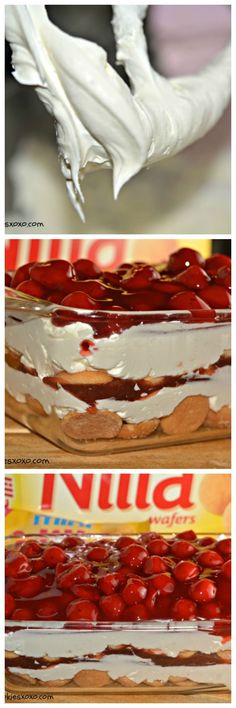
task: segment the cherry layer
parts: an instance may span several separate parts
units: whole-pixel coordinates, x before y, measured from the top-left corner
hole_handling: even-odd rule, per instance
[[[16,270],[13,276],[6,274],[6,282],[8,286],[38,298],[66,307],[89,310],[96,313],[101,310],[104,314],[102,320],[95,322],[98,329],[98,336],[105,336],[139,323],[139,317],[122,317],[122,312],[137,312],[189,310],[197,321],[211,321],[214,316],[214,309],[230,309],[230,257],[218,253],[205,261],[197,251],[189,248],[183,248],[170,255],[168,263],[155,266],[141,262],[122,264],[113,272],[103,271],[94,263],[87,259],[80,259],[71,264],[64,260],[51,260],[44,262],[27,263]],[[53,313],[52,320],[56,326],[63,326],[82,318],[72,311],[58,310]],[[106,315],[107,310],[113,314]],[[87,315],[85,321],[90,321]]]
[[[32,619],[36,620],[83,621],[143,621],[149,619],[173,619],[177,620],[208,619],[230,619],[230,582],[231,572],[229,538],[218,541],[210,538],[207,546],[202,544],[201,537],[178,534],[167,539],[153,532],[136,537],[122,537],[115,539],[97,537],[87,541],[83,537],[71,536],[33,539],[16,542],[7,547],[6,560],[6,617],[15,620]]]

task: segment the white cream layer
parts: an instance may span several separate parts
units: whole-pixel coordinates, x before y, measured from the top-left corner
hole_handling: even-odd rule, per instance
[[[123,64],[130,79],[131,89],[108,63],[105,51],[95,43],[74,37],[62,31],[49,20],[44,5],[8,5],[6,9],[6,32],[13,51],[14,76],[20,83],[33,86],[47,109],[56,121],[58,145],[62,171],[65,178],[69,196],[73,204],[83,218],[81,203],[83,199],[80,187],[80,173],[98,167],[113,168],[114,197],[117,196],[122,186],[145,165],[173,155],[205,134],[216,122],[224,111],[230,97],[230,53],[228,48],[219,54],[213,62],[197,75],[167,79],[154,71],[149,60],[143,26],[147,6],[137,5],[113,5],[113,26],[116,43],[118,63]]]
[[[145,395],[137,401],[120,401],[110,398],[96,401],[97,410],[107,410],[115,412],[123,419],[131,423],[137,423],[157,417],[158,418],[168,415],[173,412],[177,405],[189,396],[203,395],[209,397],[209,403],[212,410],[217,411],[225,405],[230,405],[230,377],[231,367],[226,366],[216,370],[209,380],[204,380],[185,383],[175,388],[171,387],[166,387],[150,396]],[[85,412],[89,406],[87,404],[61,388],[56,390],[44,383],[38,378],[14,369],[6,365],[6,391],[19,402],[25,402],[27,393],[39,401],[47,414],[51,414],[53,407],[59,418],[63,418],[69,411]]]
[[[98,661],[77,663],[72,665],[63,663],[56,666],[45,669],[40,669],[10,668],[10,673],[21,674],[27,674],[34,678],[44,681],[50,681],[64,679],[72,679],[78,671],[87,670],[94,670],[107,671],[110,677],[115,680],[123,676],[125,676],[139,684],[145,681],[152,681],[159,680],[164,683],[172,676],[187,678],[196,682],[211,684],[222,684],[230,689],[231,681],[231,669],[230,665],[224,664],[219,664],[208,666],[172,666],[165,667],[152,665],[151,661],[129,656],[115,655],[111,655]]]
[[[40,378],[54,375],[62,370],[71,373],[79,372],[92,368],[106,370],[114,377],[123,378],[140,379],[146,376],[160,377],[187,374],[201,367],[205,368],[218,361],[223,352],[231,348],[231,331],[230,324],[185,324],[178,321],[152,324],[140,324],[108,337],[93,339],[93,328],[79,321],[63,327],[55,327],[49,318],[39,316],[17,324],[8,316],[6,331],[6,345],[21,355],[21,361],[27,367],[36,369]],[[94,342],[87,357],[80,353],[81,344],[84,339]]]
[[[209,622],[209,631],[194,630],[194,623],[186,632],[184,629],[173,631],[142,630],[137,627],[132,631],[127,630],[82,632],[63,630],[31,630],[22,629],[6,633],[6,650],[25,656],[42,657],[46,655],[50,657],[57,657],[59,648],[63,657],[80,657],[104,651],[107,646],[117,646],[123,644],[132,645],[136,648],[143,649],[159,650],[172,657],[176,657],[181,651],[197,651],[209,654],[230,649],[231,641],[223,642],[222,636],[214,635],[210,631],[214,624]],[[185,626],[184,622],[180,624]]]

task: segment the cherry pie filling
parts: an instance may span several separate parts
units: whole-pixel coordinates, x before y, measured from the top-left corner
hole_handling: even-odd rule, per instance
[[[85,686],[119,684],[126,686],[168,683],[175,679],[177,683],[211,683],[211,671],[215,672],[212,682],[218,684],[231,659],[228,646],[231,611],[231,543],[229,538],[199,537],[191,530],[167,538],[155,532],[147,532],[138,537],[81,537],[70,535],[52,538],[22,539],[11,542],[6,548],[6,605],[7,637],[6,667],[8,676],[43,685],[61,685],[61,680],[66,685]],[[55,637],[54,654],[50,640],[47,648],[47,630],[33,640],[35,626],[40,628],[46,620],[51,628],[60,621],[66,636]],[[152,632],[147,626],[147,632],[136,633],[145,623],[159,620],[174,622],[175,631]],[[198,629],[202,620],[205,628],[196,634],[177,632],[190,624]],[[24,638],[17,642],[18,632],[22,633],[29,621],[28,629],[24,633]],[[117,624],[120,632],[108,632]],[[39,641],[45,648],[40,656]],[[31,620],[37,623],[30,629]],[[123,669],[127,661],[127,675]],[[65,643],[69,632],[69,644]]]
[[[167,326],[170,315],[172,328],[180,319],[185,328],[191,328],[191,337],[195,337],[196,344],[208,326],[209,342],[218,317],[216,310],[225,310],[225,326],[230,321],[226,311],[230,309],[230,257],[216,254],[205,260],[198,252],[184,247],[170,256],[168,263],[153,267],[144,263],[122,264],[114,272],[102,271],[88,259],[81,259],[72,264],[62,260],[24,264],[12,275],[6,273],[6,285],[33,298],[39,298],[55,305],[50,314],[52,331],[56,343],[59,330],[65,340],[79,326],[89,326],[90,336],[78,339],[76,368],[74,358],[64,370],[52,361],[53,374],[38,372],[36,351],[30,362],[25,355],[24,346],[27,353],[27,340],[19,351],[16,325],[15,338],[6,330],[7,400],[10,410],[19,407],[19,414],[24,405],[32,421],[32,412],[42,416],[42,424],[48,426],[43,416],[51,414],[52,424],[57,421],[64,442],[94,440],[101,438],[139,438],[155,433],[169,435],[192,432],[202,427],[230,427],[230,412],[228,398],[211,408],[211,399],[215,400],[218,390],[228,389],[224,377],[230,370],[230,349],[222,346],[222,351],[212,351],[210,362],[207,343],[205,358],[207,364],[191,369],[189,362],[185,371],[184,363],[186,342],[178,354],[174,371],[158,375],[158,346],[153,355],[153,369],[140,376],[132,375],[132,365],[125,371],[126,360],[132,347],[135,358],[139,356],[139,336],[146,333],[147,349],[154,333],[158,338],[157,327]],[[182,331],[176,333],[176,342],[167,338],[174,333],[163,330],[161,335],[166,337],[166,360],[169,355],[168,349],[178,348]],[[107,348],[118,346],[116,366],[106,364]],[[145,354],[142,349],[141,371],[145,370],[144,362]],[[10,313],[8,324],[13,325],[16,320]],[[173,388],[173,406],[168,403]],[[120,350],[121,335],[125,336],[128,332]],[[44,405],[46,391],[48,396],[48,407]],[[36,388],[34,382],[37,377],[40,388]],[[224,327],[217,332],[220,339]],[[102,355],[96,365],[98,352]],[[44,318],[45,328],[49,319]],[[37,339],[37,327],[34,332]]]

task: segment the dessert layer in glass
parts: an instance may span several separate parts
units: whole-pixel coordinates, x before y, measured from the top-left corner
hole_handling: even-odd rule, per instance
[[[7,543],[6,573],[7,579],[6,612],[6,664],[7,686],[33,685],[35,690],[65,689],[68,693],[86,689],[138,689],[193,691],[200,688],[217,690],[230,688],[230,540],[223,537],[198,537],[191,531],[173,536],[161,536],[156,533],[145,533],[138,537],[90,536],[82,537],[25,537],[14,542],[12,538]]]
[[[105,282],[107,275],[101,274],[100,279],[78,280],[83,276],[80,272],[57,292],[58,306],[52,303],[56,296],[47,284],[48,291],[36,280],[27,280],[13,288],[17,272],[7,289],[6,370],[7,412],[66,449],[81,449],[90,441],[113,440],[128,448],[131,440],[139,441],[151,436],[156,445],[169,437],[190,436],[198,430],[212,430],[230,431],[230,379],[231,351],[229,296],[228,287],[216,285],[218,275],[211,276],[199,266],[193,265],[176,274],[150,266],[135,266],[131,269],[109,274],[110,278],[118,278],[112,286]],[[45,271],[53,276],[53,262],[31,266],[30,275],[45,279]],[[202,277],[204,287],[199,289],[206,299],[224,305],[224,309],[213,309],[196,294]],[[65,296],[65,287],[71,288],[82,288]],[[46,299],[46,294],[50,292],[47,303],[36,299],[35,294]],[[98,298],[94,301],[89,293],[96,293]],[[186,284],[190,273],[191,286]]]

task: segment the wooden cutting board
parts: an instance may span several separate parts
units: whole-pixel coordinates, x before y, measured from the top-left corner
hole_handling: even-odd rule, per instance
[[[6,417],[6,425],[5,468],[10,469],[105,469],[173,469],[231,469],[231,446],[230,439],[225,437],[225,431],[215,431],[216,439],[211,439],[213,431],[204,431],[204,441],[201,432],[195,434],[195,443],[186,442],[186,436],[184,442],[178,444],[169,436],[168,444],[161,447],[150,447],[150,438],[146,449],[122,451],[123,442],[120,440],[120,445],[114,453],[87,454],[75,453],[69,453],[59,448],[41,436],[31,432],[30,430],[8,417]]]

